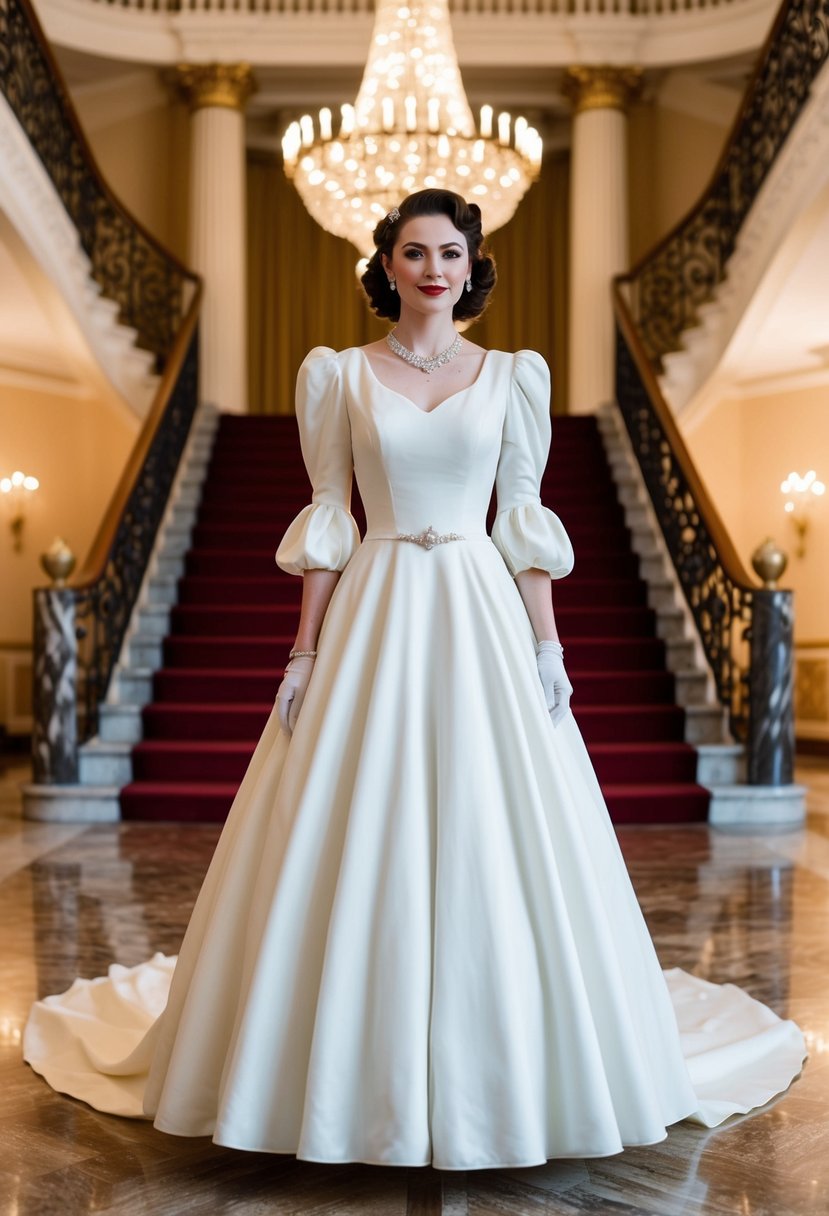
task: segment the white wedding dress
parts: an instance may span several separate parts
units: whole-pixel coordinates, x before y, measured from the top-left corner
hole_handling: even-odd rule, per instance
[[[161,955],[37,1002],[25,1030],[24,1057],[56,1088],[112,1113],[151,1117],[166,1132],[313,1160],[465,1169],[530,1166],[554,1157],[604,1156],[665,1139],[667,1126],[686,1117],[709,1126],[764,1103],[787,1087],[807,1055],[801,1030],[740,990],[660,967],[576,721],[551,725],[537,673],[533,632],[512,574],[533,566],[564,577],[574,561],[562,522],[540,503],[538,489],[550,442],[549,368],[536,351],[489,352],[476,382],[427,413],[377,379],[363,351],[314,348],[299,370],[296,412],[314,496],[282,538],[275,559],[288,572],[323,567],[342,571],[323,624],[314,671],[294,735],[288,741],[273,709],[233,803],[176,961]],[[349,508],[353,467],[367,512],[367,533],[361,541]],[[428,529],[461,536],[430,547],[398,536]],[[499,506],[491,538],[484,523],[494,479]]]

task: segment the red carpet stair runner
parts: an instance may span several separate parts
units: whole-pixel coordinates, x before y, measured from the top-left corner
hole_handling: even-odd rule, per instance
[[[121,790],[121,811],[126,819],[223,822],[269,714],[298,621],[301,579],[281,572],[273,560],[278,541],[294,514],[310,499],[294,418],[222,415],[220,420],[200,507],[163,650],[163,665],[153,676],[153,700],[143,708],[143,740],[132,748],[133,781]],[[684,710],[675,703],[674,676],[666,669],[664,644],[656,636],[655,623],[595,422],[590,416],[554,419],[553,454],[542,489],[542,500],[559,513],[572,539],[577,560],[572,575],[554,584],[554,604],[575,694],[572,705],[616,823],[679,822],[707,819],[709,793],[695,783],[696,753],[684,740]],[[358,500],[354,511],[362,531],[365,524]]]

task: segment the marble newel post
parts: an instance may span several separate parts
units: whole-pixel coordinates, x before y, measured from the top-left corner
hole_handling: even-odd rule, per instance
[[[563,87],[573,106],[570,224],[569,412],[577,413],[591,412],[614,396],[614,344],[610,284],[613,275],[628,268],[628,197],[625,107],[642,83],[640,69],[582,66],[568,68]]]
[[[246,216],[245,179],[245,104],[255,85],[248,64],[178,65],[176,83],[190,106],[192,118],[191,139],[189,254],[190,265],[205,278],[205,295],[202,316],[200,350],[201,398],[225,411],[246,412],[247,403]]]

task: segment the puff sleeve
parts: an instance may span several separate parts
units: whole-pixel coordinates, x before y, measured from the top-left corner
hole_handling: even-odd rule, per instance
[[[550,373],[545,359],[534,350],[520,350],[515,354],[496,479],[497,511],[491,535],[512,576],[532,567],[547,570],[552,578],[560,578],[570,573],[574,564],[573,549],[564,527],[557,515],[541,504],[539,490],[551,443],[550,394]]]
[[[360,535],[350,509],[353,464],[350,429],[338,360],[332,347],[316,346],[307,354],[298,372],[296,387],[296,409],[302,454],[313,489],[312,500],[292,521],[282,538],[275,554],[276,564],[288,573],[301,574],[308,569],[342,570],[360,545]]]

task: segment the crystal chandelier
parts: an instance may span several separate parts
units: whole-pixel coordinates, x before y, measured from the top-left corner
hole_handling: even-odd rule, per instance
[[[316,122],[307,114],[290,124],[282,140],[284,168],[313,218],[327,231],[350,240],[366,258],[374,252],[372,232],[377,222],[407,194],[429,186],[452,190],[480,205],[485,232],[496,230],[512,216],[521,198],[539,174],[542,137],[525,119],[502,112],[495,118],[491,105],[482,105],[477,129],[464,91],[453,41],[447,0],[378,1],[368,60],[355,104],[342,104],[339,131],[334,135],[331,109],[321,108]]]

